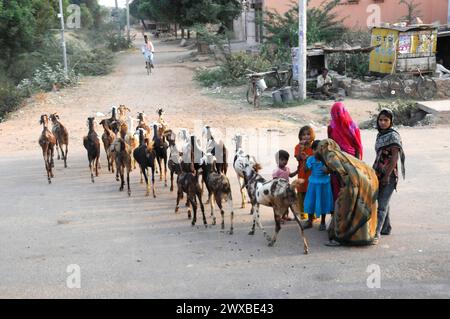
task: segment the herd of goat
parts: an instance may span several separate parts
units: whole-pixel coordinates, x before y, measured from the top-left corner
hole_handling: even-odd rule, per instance
[[[197,211],[199,206],[202,213],[203,223],[207,227],[204,205],[202,199],[204,184],[209,195],[205,204],[210,204],[212,224],[216,224],[214,213],[214,201],[220,210],[222,219],[221,228],[225,229],[223,202],[227,202],[230,215],[230,234],[233,234],[233,219],[234,215],[230,181],[226,175],[228,167],[227,156],[227,149],[223,141],[215,141],[209,126],[204,126],[202,134],[207,138],[206,149],[202,150],[195,135],[190,135],[187,129],[181,129],[178,134],[180,148],[178,148],[174,131],[169,128],[163,117],[163,109],[158,109],[158,120],[149,126],[146,122],[146,115],[142,112],[137,114],[137,127],[131,127],[135,120],[129,115],[131,110],[122,104],[118,107],[112,107],[110,118],[103,119],[100,123],[104,131],[101,137],[108,162],[108,171],[116,174],[116,180],[120,182],[120,191],[124,190],[126,176],[128,195],[131,196],[130,181],[130,172],[139,164],[142,184],[144,177],[147,189],[146,196],[150,195],[149,174],[151,170],[151,188],[153,197],[156,197],[155,188],[155,174],[159,168],[160,179],[167,186],[167,167],[170,172],[170,191],[174,190],[174,175],[176,175],[177,195],[175,213],[179,211],[179,204],[185,193],[187,198],[188,217],[194,227],[197,220]],[[303,241],[304,253],[308,253],[308,247],[303,228],[298,216],[300,212],[296,192],[296,183],[289,184],[286,180],[280,179],[266,180],[259,173],[261,167],[254,157],[246,153],[242,148],[242,136],[237,134],[233,139],[236,146],[233,161],[233,166],[238,179],[242,201],[241,208],[245,208],[246,200],[245,188],[249,199],[253,221],[250,235],[254,235],[256,223],[262,231],[270,246],[274,245],[281,227],[282,216],[291,210],[300,228]],[[49,116],[42,115],[39,123],[44,127],[39,140],[43,153],[48,182],[53,178],[54,150],[56,146],[58,158],[63,160],[66,168],[69,138],[67,128],[61,123],[58,115],[54,113]],[[92,184],[95,176],[98,176],[100,152],[100,139],[95,129],[95,117],[88,117],[88,133],[82,140],[87,153]],[[275,231],[273,236],[268,235],[261,223],[259,205],[273,207],[275,223]],[[49,119],[52,123],[52,130],[48,127]],[[191,206],[193,213],[191,217]]]

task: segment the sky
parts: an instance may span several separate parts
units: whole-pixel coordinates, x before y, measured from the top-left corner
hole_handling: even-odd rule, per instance
[[[98,3],[101,5],[109,7],[115,7],[115,0],[98,0]],[[118,6],[124,8],[126,3],[126,0],[117,0],[118,2]],[[131,0],[130,1],[131,3]]]

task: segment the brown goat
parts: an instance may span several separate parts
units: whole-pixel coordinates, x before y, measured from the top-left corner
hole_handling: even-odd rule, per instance
[[[120,175],[121,185],[119,189],[122,192],[124,188],[124,171],[126,168],[127,174],[127,180],[128,196],[131,196],[131,193],[129,180],[129,176],[131,169],[131,151],[130,146],[126,143],[122,137],[119,137],[114,144],[114,148],[117,173]]]
[[[92,183],[94,183],[94,176],[93,172],[95,166],[95,176],[98,176],[98,171],[100,152],[100,144],[98,136],[94,129],[94,117],[88,117],[88,124],[89,128],[88,135],[83,138],[83,144],[87,152]]]
[[[104,132],[102,135],[102,140],[107,158],[108,166],[108,171],[110,171],[114,174],[114,163],[115,161],[114,156],[114,152],[111,151],[111,146],[113,143],[115,139],[115,135],[113,131],[109,128],[108,120],[103,119],[99,124],[103,126],[104,130]]]
[[[60,123],[59,119],[59,115],[56,114],[58,113],[54,113],[50,115],[50,119],[52,122],[53,127],[52,128],[52,132],[56,138],[56,147],[58,158],[59,161],[61,159],[58,148],[58,146],[61,151],[61,155],[64,162],[64,167],[67,168],[67,162],[68,144],[69,138],[68,131],[65,126]],[[63,149],[63,144],[65,147],[65,152]]]
[[[39,139],[39,145],[41,146],[47,174],[48,182],[50,185],[51,180],[54,176],[52,171],[52,167],[54,166],[53,158],[54,152],[54,148],[56,144],[56,139],[52,132],[48,128],[48,118],[46,114],[40,116],[40,124],[43,125],[43,130]]]

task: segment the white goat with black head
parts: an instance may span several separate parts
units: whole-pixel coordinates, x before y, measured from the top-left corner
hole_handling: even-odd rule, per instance
[[[174,174],[178,175],[181,174],[182,168],[182,162],[180,154],[180,152],[177,147],[175,139],[176,139],[175,135],[173,132],[169,132],[171,133],[167,135],[167,140],[169,144],[169,154],[168,167],[170,171],[170,178],[171,180],[170,191],[173,191],[173,184]]]
[[[245,192],[242,185],[245,185],[245,179],[244,170],[246,166],[251,165],[256,165],[256,159],[252,156],[245,153],[242,148],[242,135],[236,134],[232,140],[236,143],[235,154],[233,161],[233,167],[236,173],[240,189],[242,202],[241,203],[241,208],[245,208],[245,204],[246,200]]]
[[[227,150],[225,144],[222,140],[217,141],[213,138],[211,127],[205,126],[202,131],[202,135],[206,138],[206,147],[205,152],[206,154],[210,153],[215,156],[217,161],[216,164],[217,171],[222,173],[226,175],[228,167],[227,158]]]
[[[253,216],[253,224],[249,235],[254,235],[255,231],[255,224],[257,223],[259,228],[262,229],[264,235],[269,242],[268,246],[273,246],[276,241],[279,232],[281,228],[281,218],[291,209],[300,228],[304,246],[304,253],[308,254],[308,245],[304,233],[303,227],[297,215],[300,212],[299,205],[295,191],[297,183],[290,185],[288,181],[284,179],[276,178],[270,181],[266,181],[259,173],[261,166],[257,163],[253,165],[247,165],[244,170],[248,194],[251,200]],[[266,232],[260,221],[259,204],[273,208],[275,222],[276,224],[274,236],[270,237]]]
[[[222,221],[221,225],[221,229],[224,229],[225,225],[224,216],[224,212],[222,204],[223,200],[227,201],[230,213],[231,223],[229,235],[233,234],[233,220],[234,216],[233,207],[231,187],[230,183],[227,177],[222,173],[217,172],[216,167],[216,159],[214,155],[210,154],[206,154],[201,161],[201,165],[203,180],[205,181],[208,192],[208,201],[210,204],[211,211],[211,215],[213,218],[213,225],[217,224],[216,223],[216,218],[214,215],[214,204],[211,197],[214,196],[215,201],[221,212]]]

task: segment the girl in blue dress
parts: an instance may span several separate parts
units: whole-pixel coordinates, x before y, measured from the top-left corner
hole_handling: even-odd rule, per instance
[[[304,228],[311,228],[314,214],[318,217],[321,216],[321,223],[319,229],[321,231],[326,230],[325,221],[326,214],[330,213],[334,211],[334,206],[329,171],[318,158],[318,146],[320,141],[316,140],[312,145],[313,152],[313,156],[308,157],[306,164],[306,168],[312,171],[309,178],[309,182],[304,204],[304,211],[309,214],[309,219]]]

